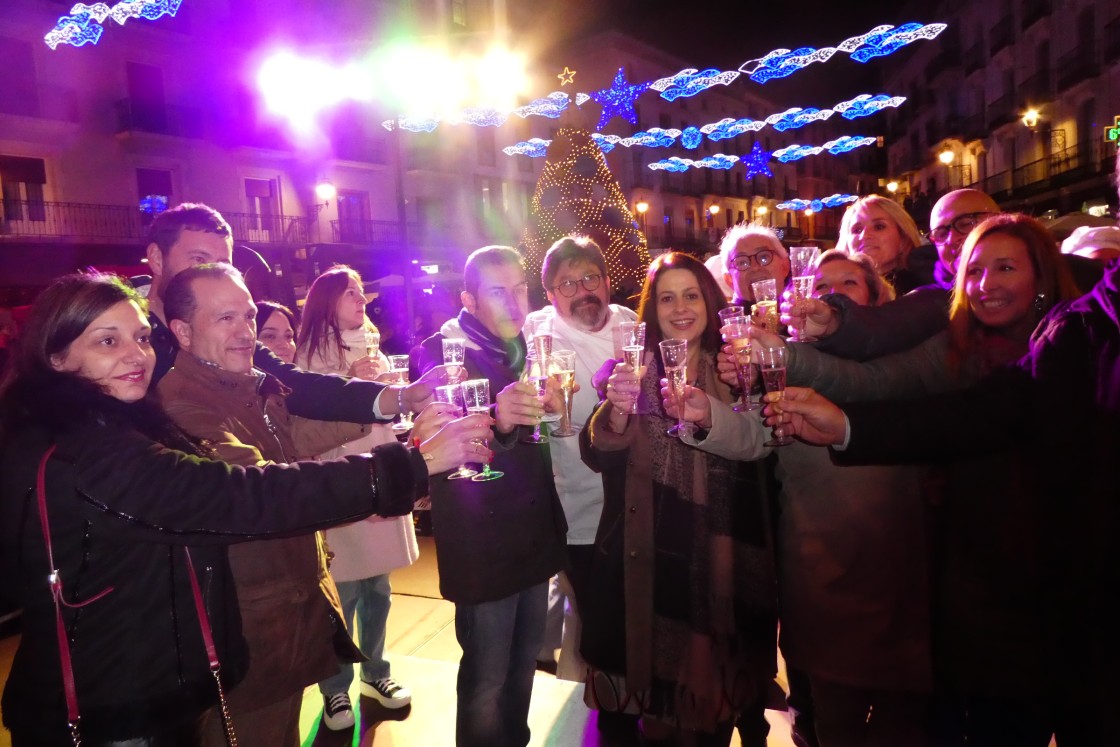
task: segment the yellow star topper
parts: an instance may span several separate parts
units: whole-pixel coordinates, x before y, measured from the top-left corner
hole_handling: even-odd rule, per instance
[[[577,71],[571,70],[566,66],[565,67],[561,74],[556,75],[560,81],[561,86],[575,82],[574,81],[574,76]]]

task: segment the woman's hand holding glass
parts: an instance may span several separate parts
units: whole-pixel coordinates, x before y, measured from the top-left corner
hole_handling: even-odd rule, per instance
[[[620,415],[627,416],[632,413],[633,409],[637,402],[640,389],[640,379],[637,371],[624,361],[620,361],[614,367],[612,374],[608,377],[606,387],[606,397],[613,408],[612,415]]]
[[[358,378],[370,381],[375,381],[379,375],[386,372],[385,368],[377,355],[371,356],[367,355],[356,359],[350,366],[347,373],[347,376]]]
[[[847,429],[845,414],[839,407],[812,389],[799,387],[788,387],[782,392],[768,393],[765,397],[766,406],[763,411],[764,423],[771,428],[779,427],[809,443],[817,445],[840,445],[844,443]]]
[[[797,330],[799,337],[822,339],[835,333],[839,326],[839,316],[833,307],[817,298],[798,298],[796,294],[786,290],[781,305],[781,322],[790,328]]]
[[[761,366],[764,361],[763,357],[766,350],[770,348],[785,348],[786,344],[785,340],[779,335],[772,332],[762,327],[755,326],[751,326],[749,333],[753,341],[751,354],[752,360],[755,364]]]
[[[702,390],[686,384],[684,388],[684,395],[681,400],[683,404],[683,410],[678,410],[674,393],[667,379],[662,378],[660,382],[664,410],[669,417],[695,424],[701,428],[708,429],[712,428],[712,417],[711,402],[708,397]]]

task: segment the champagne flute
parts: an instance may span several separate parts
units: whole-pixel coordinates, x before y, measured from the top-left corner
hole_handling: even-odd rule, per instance
[[[737,316],[726,320],[723,329],[724,341],[730,343],[732,347],[739,387],[743,394],[743,401],[734,405],[732,409],[737,412],[752,411],[759,408],[751,399],[751,393],[754,383],[753,367],[751,361],[752,341],[749,335],[750,322],[746,316]]]
[[[551,376],[560,385],[563,397],[563,410],[561,415],[559,427],[551,433],[552,437],[570,437],[578,433],[572,426],[571,422],[575,376],[575,352],[568,350],[554,351],[549,360],[549,371]]]
[[[379,332],[367,328],[364,332],[364,338],[366,351],[366,355],[371,358],[375,358],[379,355],[381,337]]]
[[[488,414],[491,406],[490,397],[490,383],[488,379],[473,379],[462,382],[460,386],[464,403],[468,414]],[[482,473],[477,473],[471,477],[471,481],[487,481],[497,479],[504,476],[503,472],[491,470],[489,463],[485,461]],[[487,446],[487,439],[472,439],[472,442]]]
[[[813,246],[800,246],[790,248],[790,258],[793,290],[795,301],[800,301],[811,297],[815,279],[812,272],[814,265],[820,254],[820,248]],[[804,329],[804,319],[800,318],[795,327],[798,341],[808,342],[818,340],[813,336],[806,336]]]
[[[465,359],[465,340],[461,338],[445,338],[442,340],[443,362],[448,368],[448,379],[450,384],[459,384]]]
[[[680,437],[695,430],[693,425],[684,421],[683,416],[685,400],[685,391],[687,375],[687,341],[678,339],[671,339],[660,342],[659,346],[671,393],[678,410],[677,423],[666,431],[667,435],[674,437]]]
[[[463,395],[460,385],[444,385],[435,387],[434,396],[434,401],[451,404],[458,408],[458,415],[462,417],[464,404]],[[476,470],[470,469],[465,462],[454,472],[448,475],[449,480],[470,478],[478,474]]]
[[[410,431],[413,426],[411,411],[405,408],[403,394],[403,387],[409,383],[409,355],[389,355],[388,359],[390,367],[390,372],[396,374],[396,383],[401,387],[398,391],[398,401],[400,412],[400,420],[391,426],[392,430],[398,432]]]
[[[622,342],[623,358],[626,364],[631,366],[640,380],[645,376],[646,366],[642,365],[646,339],[646,322],[622,322],[619,326]],[[635,394],[634,400],[630,409],[630,414],[637,414],[639,394]]]
[[[755,314],[758,319],[757,323],[777,335],[779,331],[779,322],[777,300],[777,281],[771,278],[758,281],[751,284],[753,294],[756,301],[755,308]]]
[[[548,436],[541,433],[541,421],[538,420],[531,435],[523,436],[520,440],[525,443],[543,444],[549,442]],[[531,375],[526,379],[535,386],[538,398],[539,399],[545,396],[547,388],[547,383],[550,378],[546,375]]]
[[[765,348],[761,349],[761,370],[763,379],[767,392],[779,392],[779,398],[783,398],[786,385],[786,350],[785,346]],[[774,426],[772,438],[764,443],[765,446],[777,447],[791,444],[795,441],[785,434],[780,426]]]
[[[792,281],[794,297],[795,302],[802,301],[811,297],[816,279],[814,275],[801,275],[793,277]],[[804,317],[795,317],[795,322],[796,340],[803,342],[811,342],[819,339],[815,336],[806,334],[805,329],[805,325],[806,321]]]
[[[740,305],[729,305],[717,311],[719,317],[722,325],[726,325],[730,319],[745,315],[744,307]]]

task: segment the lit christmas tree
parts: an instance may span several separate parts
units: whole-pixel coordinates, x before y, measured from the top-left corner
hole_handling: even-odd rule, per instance
[[[564,236],[575,234],[589,236],[602,248],[612,283],[615,287],[640,287],[651,259],[648,252],[646,238],[638,228],[620,186],[608,167],[602,149],[591,140],[591,133],[584,129],[561,128],[548,148],[546,162],[532,198],[531,211],[523,242],[523,249],[529,276],[539,281],[544,255],[553,243]]]

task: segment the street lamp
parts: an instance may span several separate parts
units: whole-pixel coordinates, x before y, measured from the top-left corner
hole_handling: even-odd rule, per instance
[[[893,181],[888,182],[886,186],[887,190],[893,195],[897,193],[899,186],[898,181]]]
[[[947,149],[940,153],[938,157],[941,163],[947,166],[951,165],[955,158],[954,154],[951,150]]]
[[[1025,126],[1033,131],[1038,126],[1040,115],[1037,109],[1031,108],[1024,113],[1021,120]]]
[[[638,214],[638,220],[640,228],[644,233],[646,226],[646,214],[649,209],[649,203],[644,200],[639,200],[635,205],[635,209]]]
[[[765,220],[768,212],[767,206],[763,205],[758,207],[757,207],[755,212],[758,217],[758,222],[761,223]]]

